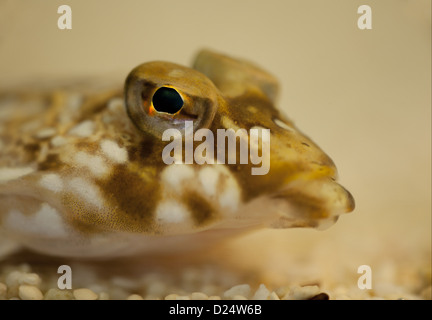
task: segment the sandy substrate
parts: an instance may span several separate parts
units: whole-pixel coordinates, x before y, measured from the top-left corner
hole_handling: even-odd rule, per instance
[[[390,242],[375,243],[373,247],[366,241],[360,244],[349,240],[347,233],[331,239],[325,233],[308,230],[265,230],[232,241],[215,249],[180,256],[148,257],[96,262],[74,261],[43,256],[24,251],[11,255],[0,262],[0,299],[165,299],[261,299],[282,300],[313,299],[431,299],[431,285],[430,257],[427,251],[414,253],[410,248],[394,248]],[[57,273],[58,266],[67,264],[72,269],[72,289],[59,290],[57,282],[61,274]],[[360,289],[358,285],[359,278],[358,267],[364,264],[371,266],[372,289]]]

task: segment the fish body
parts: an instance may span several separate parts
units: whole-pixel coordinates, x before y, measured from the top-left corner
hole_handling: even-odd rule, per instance
[[[151,252],[166,253],[190,250],[217,242],[230,236],[258,228],[327,227],[336,221],[339,215],[354,210],[354,199],[337,181],[337,171],[332,159],[275,107],[279,84],[272,75],[252,63],[204,49],[197,56],[192,68],[168,62],[156,61],[142,64],[130,72],[123,88],[105,90],[83,90],[71,87],[42,91],[5,92],[0,94],[0,231],[5,237],[33,250],[51,255],[90,258],[103,258]],[[223,141],[226,148],[218,148]]]

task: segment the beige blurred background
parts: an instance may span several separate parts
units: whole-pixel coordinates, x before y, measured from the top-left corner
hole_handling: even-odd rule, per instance
[[[41,79],[62,79],[95,76],[106,76],[121,83],[130,69],[140,63],[157,59],[189,65],[198,48],[207,47],[254,61],[278,77],[282,88],[279,105],[296,123],[332,157],[338,167],[341,181],[354,195],[357,207],[353,213],[340,218],[336,225],[325,231],[305,230],[266,230],[234,241],[227,253],[235,264],[246,261],[241,268],[265,270],[263,277],[270,283],[289,279],[300,282],[326,281],[329,286],[348,281],[349,286],[357,286],[357,267],[366,263],[372,267],[374,290],[398,290],[399,286],[411,286],[414,291],[419,289],[410,280],[415,273],[430,280],[431,238],[431,2],[427,0],[392,0],[370,1],[347,0],[281,1],[274,0],[202,1],[111,1],[103,0],[81,1],[63,0],[13,1],[0,0],[0,83],[2,89]],[[57,25],[57,7],[65,3],[72,7],[72,30],[58,30]],[[357,7],[366,3],[372,7],[372,30],[358,30],[357,25]]]

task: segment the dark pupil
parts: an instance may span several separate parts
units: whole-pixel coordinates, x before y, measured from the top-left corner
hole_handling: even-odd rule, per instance
[[[183,101],[179,93],[174,89],[165,87],[161,87],[154,93],[153,98],[153,105],[157,112],[163,112],[173,114],[177,113],[181,109],[183,105]]]

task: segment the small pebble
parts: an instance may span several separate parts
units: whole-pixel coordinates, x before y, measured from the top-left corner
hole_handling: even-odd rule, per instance
[[[37,287],[29,285],[20,285],[19,288],[18,292],[19,296],[22,300],[41,300],[43,299],[43,295],[41,291]]]
[[[118,300],[122,299],[135,300],[149,299],[156,300],[219,300],[223,299],[240,300],[250,299],[259,300],[305,299],[316,300],[332,299],[337,300],[390,299],[394,300],[431,299],[430,274],[419,278],[413,278],[413,284],[409,288],[403,285],[402,281],[395,283],[391,281],[374,285],[374,293],[359,290],[355,281],[350,285],[344,283],[336,287],[323,287],[314,285],[300,286],[293,284],[282,286],[271,292],[263,283],[253,292],[249,284],[234,285],[242,282],[232,275],[224,276],[221,281],[213,269],[186,269],[184,274],[177,279],[177,275],[163,272],[146,273],[132,282],[129,277],[121,276],[101,279],[93,269],[77,265],[75,274],[80,274],[80,283],[86,283],[85,288],[74,290],[61,290],[57,288],[58,275],[54,273],[33,273],[29,264],[13,264],[0,266],[0,300],[75,300]],[[415,292],[412,288],[418,288]],[[39,287],[43,288],[43,292]]]
[[[165,300],[190,300],[190,297],[186,296],[182,296],[177,294],[170,294],[165,297]]]
[[[280,300],[280,297],[276,294],[277,293],[273,291],[273,293],[272,291],[269,297],[270,300]]]
[[[155,295],[149,294],[144,296],[144,300],[161,300],[164,299],[159,296],[160,295]]]
[[[223,296],[228,299],[232,299],[236,296],[239,296],[248,297],[250,294],[251,289],[249,285],[247,284],[240,284],[242,285],[237,285],[231,288],[224,292]]]
[[[0,300],[6,299],[7,289],[7,288],[6,284],[2,283],[1,281],[0,283]]]
[[[81,288],[73,291],[73,294],[76,300],[94,300],[98,299],[98,295],[96,293],[89,289],[85,288]]]
[[[110,297],[108,293],[106,292],[100,292],[99,295],[99,300],[110,300]]]
[[[21,277],[23,273],[20,271],[12,271],[6,276],[6,280],[5,281],[7,286],[10,287],[16,286],[19,285],[19,280]]]
[[[73,293],[69,290],[61,290],[57,288],[50,288],[45,294],[44,299],[47,300],[72,300],[74,297]]]
[[[112,287],[109,292],[110,296],[110,299],[117,300],[123,300],[127,298],[131,293],[124,289],[119,287]]]
[[[19,282],[19,284],[24,284],[36,286],[39,286],[41,282],[41,279],[39,275],[35,273],[23,273],[18,280]]]
[[[312,297],[318,294],[319,292],[319,287],[317,286],[305,286],[301,287],[297,286],[293,286],[295,287],[292,287],[288,294],[286,294],[283,298],[283,300],[304,300]]]
[[[146,292],[148,295],[152,295],[163,296],[163,295],[167,290],[166,284],[161,281],[162,280],[158,280],[150,283],[149,284],[146,288]]]
[[[207,300],[209,298],[205,293],[199,292],[193,292],[191,295],[191,299],[194,300]]]
[[[275,293],[280,297],[284,297],[289,293],[290,289],[290,287],[288,286],[282,286],[284,287],[280,287],[275,290]]]
[[[266,300],[269,298],[270,292],[266,287],[264,284],[261,284],[257,290],[252,298],[252,300]]]

